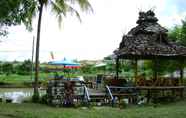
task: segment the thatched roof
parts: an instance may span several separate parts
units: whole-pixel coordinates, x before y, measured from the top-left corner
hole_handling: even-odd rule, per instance
[[[162,57],[169,58],[167,57],[174,58],[186,58],[186,47],[180,45],[173,42],[169,40],[167,34],[168,30],[163,27],[159,24],[157,23],[158,19],[155,16],[154,12],[150,10],[146,12],[140,12],[139,14],[139,18],[137,22],[138,25],[129,31],[127,35],[124,35],[121,42],[119,46],[119,49],[114,52],[119,58],[131,58],[135,59],[140,58],[144,59],[149,58],[153,58],[157,57],[158,58]]]

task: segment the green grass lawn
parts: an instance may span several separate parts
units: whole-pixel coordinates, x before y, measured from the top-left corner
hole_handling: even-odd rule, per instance
[[[151,106],[152,105],[144,106],[133,106],[123,109],[108,107],[102,107],[82,108],[58,108],[50,107],[45,105],[28,103],[20,104],[12,104],[0,103],[0,118],[185,118],[186,114],[186,101],[182,101],[178,102],[164,105],[159,105],[155,107]]]
[[[24,75],[12,74],[8,75],[8,76],[4,74],[0,74],[0,82],[12,83],[16,84],[17,83],[25,82],[34,81],[33,78],[31,80],[31,75]],[[40,73],[39,76],[39,80],[42,81],[47,81],[49,79],[54,78],[54,74],[55,76],[54,72],[49,72],[51,73]],[[71,77],[75,77],[81,74],[73,74],[69,73],[69,74],[67,73],[59,72],[57,73],[61,76],[62,75],[66,77],[73,76]],[[34,78],[34,74],[33,72],[33,76]]]
[[[24,75],[12,74],[8,75],[8,76],[4,74],[0,74],[0,87],[4,87],[2,86],[5,85],[9,87],[13,86],[14,87],[30,87],[32,82],[34,81],[33,78],[32,80],[30,75]],[[40,73],[39,76],[39,81],[42,82],[43,85],[45,85],[48,81],[49,80],[55,77],[53,76],[56,75],[52,72],[48,73]],[[71,73],[67,74],[69,73],[58,72],[59,75],[62,75],[66,77],[75,77],[81,74],[75,74],[77,73],[73,74],[74,73],[70,74]],[[86,73],[85,76],[87,76]],[[34,78],[34,73],[33,76]]]
[[[1,88],[3,84],[8,85],[11,87],[11,85],[15,86],[16,87],[27,87],[31,86],[31,83],[35,80],[31,79],[31,76],[29,75],[25,75],[11,74],[7,76],[5,74],[1,74],[0,76],[0,80],[1,86],[0,84]],[[40,73],[39,81],[46,82],[47,82],[47,81],[49,77],[49,76],[53,75],[51,73],[49,74],[44,73]],[[34,75],[33,76],[34,78]]]

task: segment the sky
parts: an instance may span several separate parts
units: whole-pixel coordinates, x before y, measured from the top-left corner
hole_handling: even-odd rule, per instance
[[[42,22],[40,50],[40,61],[45,62],[52,61],[50,53],[53,52],[54,58],[55,60],[59,60],[65,58],[69,59],[86,60],[98,60],[111,54],[113,54],[113,51],[118,48],[122,38],[123,34],[126,34],[131,28],[136,26],[136,21],[138,18],[138,11],[146,11],[150,9],[154,10],[156,16],[159,20],[158,22],[163,26],[169,29],[177,25],[181,24],[181,20],[186,18],[186,0],[89,0],[93,8],[93,12],[86,12],[84,13],[80,12],[82,21],[81,23],[77,18],[70,15],[63,19],[61,28],[59,28],[58,22],[55,15],[48,9],[45,8],[44,11]],[[37,16],[33,21],[33,31],[31,32],[26,31],[24,26],[22,25],[9,28],[9,36],[1,38],[0,47],[0,60],[5,61],[15,61],[13,60],[21,61],[27,59],[31,59],[32,53],[32,44],[33,40],[36,36]]]

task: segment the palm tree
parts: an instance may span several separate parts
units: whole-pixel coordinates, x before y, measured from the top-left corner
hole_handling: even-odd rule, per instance
[[[33,100],[37,102],[39,99],[38,83],[39,73],[39,55],[40,41],[40,37],[41,25],[43,9],[44,6],[51,6],[52,10],[56,15],[58,18],[59,23],[61,22],[63,17],[65,17],[67,13],[70,13],[75,14],[80,20],[80,16],[77,10],[71,6],[77,5],[76,4],[80,7],[82,11],[91,10],[91,6],[88,0],[34,0],[36,4],[38,7],[39,18],[38,19],[37,30],[36,47],[35,67],[35,74],[34,91]]]

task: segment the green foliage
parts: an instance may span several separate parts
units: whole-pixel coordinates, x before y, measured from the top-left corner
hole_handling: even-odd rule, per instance
[[[106,65],[104,69],[105,72],[106,70],[106,73],[114,73],[115,71],[115,60],[113,56],[114,55],[111,55],[104,57],[103,62],[107,64]]]
[[[95,72],[95,70],[94,65],[90,64],[87,64],[81,67],[81,72],[86,74],[90,74]]]
[[[175,26],[171,31],[170,29],[169,35],[168,35],[170,39],[172,39],[174,41],[178,42],[183,45],[186,46],[186,19],[184,20],[182,20],[182,24],[179,26],[180,25]]]
[[[105,66],[105,71],[110,72],[108,73],[113,73],[115,70],[115,64],[111,63],[107,63],[106,68]]]
[[[179,42],[181,40],[181,36],[182,28],[181,26],[175,26],[174,28],[170,30],[168,35],[169,39],[173,40],[174,41]]]
[[[177,70],[179,70],[180,65],[179,60],[157,60],[157,65],[156,69],[157,67],[156,71],[158,72],[158,75],[163,75],[167,73],[171,73]],[[147,70],[144,72],[148,72],[144,74],[148,75],[153,75],[152,74],[155,68],[154,62],[152,61],[144,61],[144,70]],[[149,74],[148,73],[149,71]]]
[[[18,12],[19,6],[21,1],[19,0],[1,0],[0,3],[0,7],[1,5],[0,9],[1,13],[0,11],[0,22],[1,24],[10,25],[17,23],[18,20],[16,19],[19,19],[18,16],[15,17],[15,14],[16,16]],[[16,14],[13,13],[17,12]]]
[[[123,60],[123,64],[122,62],[120,67],[124,70],[122,71],[126,71],[124,72],[132,71],[130,70],[134,68],[134,64],[133,60],[125,60],[124,62]]]
[[[17,25],[23,23],[24,23],[27,29],[30,30],[31,30],[32,26],[31,28],[32,23],[32,19],[35,15],[35,11],[37,7],[36,5],[36,1],[34,0],[1,0],[0,3],[0,35],[6,35],[7,33],[6,25],[7,26]]]
[[[182,44],[186,46],[186,19],[182,21],[182,25],[181,34],[181,39],[180,39]]]
[[[29,75],[31,72],[32,62],[29,60],[25,60],[24,62],[19,65],[17,65],[16,69],[18,74],[23,75]]]
[[[2,64],[2,72],[6,74],[7,76],[12,73],[13,73],[13,64],[8,62],[6,62]]]
[[[30,75],[25,75],[11,74],[7,76],[5,74],[1,74],[0,77],[0,83],[16,87],[32,87],[33,85],[33,79],[32,81]],[[48,72],[47,74],[45,73],[40,73],[40,79],[39,83],[42,83],[42,86],[46,86],[47,84],[48,79],[47,79],[49,76]]]
[[[153,69],[153,65],[152,61],[148,60],[146,60],[142,63],[144,63],[142,67],[140,68],[144,71],[142,73],[146,76],[151,77],[153,75],[153,71],[152,67]]]

